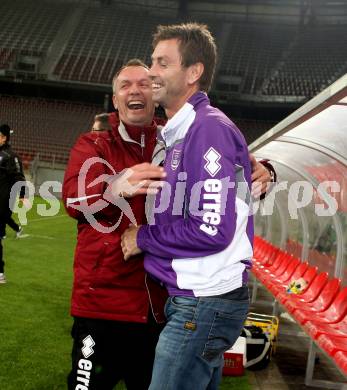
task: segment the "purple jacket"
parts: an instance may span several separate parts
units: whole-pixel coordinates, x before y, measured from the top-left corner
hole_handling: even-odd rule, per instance
[[[145,253],[145,268],[152,276],[165,284],[170,295],[203,296],[221,295],[242,286],[247,279],[247,268],[251,266],[253,235],[253,219],[250,215],[250,202],[251,170],[247,146],[243,136],[235,125],[219,110],[211,106],[207,94],[198,92],[168,121],[161,134],[166,146],[166,156],[164,166],[167,173],[166,184],[156,198],[153,211],[155,225],[145,225],[140,228],[137,239],[137,244]]]

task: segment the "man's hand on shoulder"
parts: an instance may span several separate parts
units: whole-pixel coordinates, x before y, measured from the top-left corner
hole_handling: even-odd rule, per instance
[[[262,195],[266,193],[270,185],[274,180],[274,179],[269,170],[262,162],[258,162],[255,158],[253,154],[250,154],[250,158],[252,170],[252,177],[251,175],[252,183],[252,194],[255,198],[259,198]]]
[[[104,197],[107,200],[111,201],[115,198],[123,197],[124,198],[131,198],[138,195],[156,194],[163,185],[162,179],[165,179],[166,174],[163,168],[149,163],[140,163],[124,170],[109,181],[109,185],[105,192]]]
[[[141,226],[131,226],[124,232],[121,238],[121,245],[124,256],[124,260],[127,261],[130,257],[138,254],[142,252],[140,248],[138,248],[137,243],[137,234],[140,227]]]

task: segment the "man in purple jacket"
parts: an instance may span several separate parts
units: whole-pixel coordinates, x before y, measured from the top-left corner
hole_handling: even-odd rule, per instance
[[[129,228],[123,236],[122,247],[126,259],[141,251],[145,252],[145,267],[148,273],[165,285],[170,295],[165,308],[167,323],[157,344],[155,361],[150,390],[218,389],[223,363],[223,353],[232,346],[240,334],[248,309],[247,271],[251,266],[253,234],[253,221],[250,211],[251,167],[246,142],[237,127],[219,110],[211,106],[207,94],[211,85],[216,65],[216,44],[206,26],[193,23],[169,26],[159,26],[154,36],[151,75],[154,100],[164,108],[169,120],[161,132],[166,149],[165,167],[167,183],[157,198],[154,207],[154,224]]]

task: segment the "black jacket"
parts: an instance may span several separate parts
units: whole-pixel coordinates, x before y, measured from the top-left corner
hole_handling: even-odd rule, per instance
[[[25,177],[24,175],[21,161],[17,154],[11,148],[10,144],[6,143],[0,147],[0,214],[4,212],[9,208],[9,200],[12,186],[19,181],[25,181]],[[25,195],[25,186],[22,186],[20,192],[20,196],[22,199]]]

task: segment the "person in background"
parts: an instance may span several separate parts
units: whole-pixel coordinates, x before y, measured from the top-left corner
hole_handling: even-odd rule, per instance
[[[17,194],[12,193],[12,199],[10,199],[12,187],[18,182],[25,182],[25,177],[24,175],[21,161],[17,154],[12,149],[10,143],[10,136],[12,132],[8,124],[2,124],[0,127],[0,283],[2,284],[6,283],[5,272],[4,274],[5,264],[3,254],[2,240],[6,237],[6,231],[5,233],[6,226],[10,221],[12,213],[12,207],[15,201],[15,195]],[[25,198],[25,185],[23,185],[20,190],[19,198],[23,202]],[[16,224],[15,229],[18,235],[22,233],[22,228]]]
[[[15,220],[12,217],[12,213],[11,213],[8,218],[6,222],[6,225],[10,227],[16,234],[16,238],[20,238],[21,237],[23,232],[23,228],[21,225],[17,224]],[[4,239],[6,238],[6,234],[3,238]]]
[[[111,114],[106,113],[103,113],[95,115],[94,119],[94,123],[91,131],[93,132],[106,131],[113,129],[112,128],[109,122],[109,115]]]

